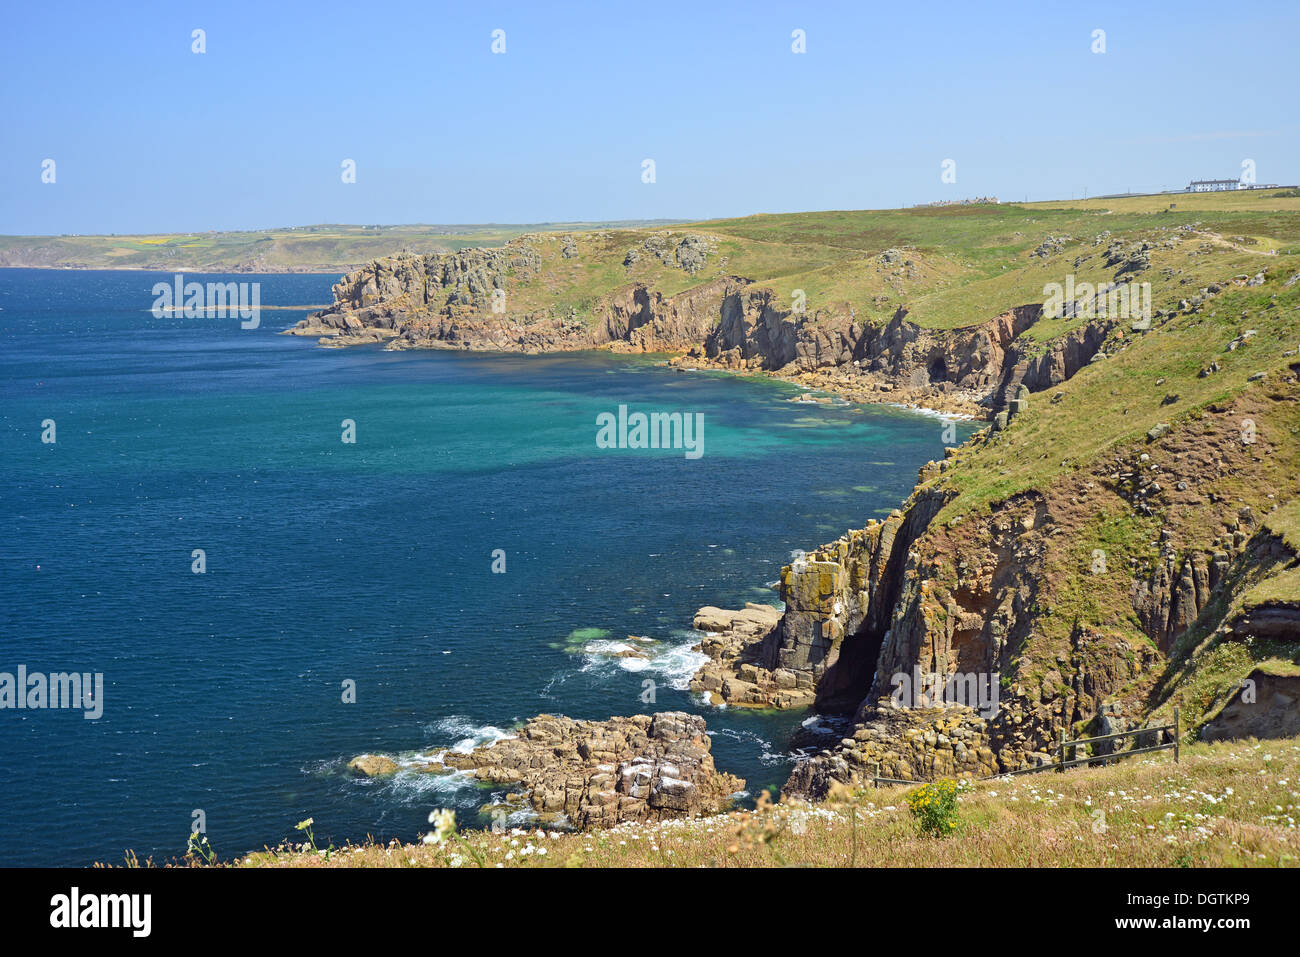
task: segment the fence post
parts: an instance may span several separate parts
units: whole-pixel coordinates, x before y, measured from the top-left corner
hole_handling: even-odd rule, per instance
[[[1174,718],[1174,741],[1173,746],[1175,763],[1178,763],[1180,756],[1180,739],[1181,735],[1180,710],[1176,705],[1173,710]]]
[[[1063,774],[1065,770],[1065,744],[1066,740],[1065,731],[1063,727],[1060,732],[1059,745],[1059,764],[1058,771]]]

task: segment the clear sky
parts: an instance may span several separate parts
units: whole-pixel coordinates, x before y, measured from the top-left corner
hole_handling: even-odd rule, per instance
[[[1300,182],[1300,3],[870,2],[529,2],[172,2],[14,3],[0,14],[0,233],[43,234],[241,229],[316,223],[464,223],[720,217],[762,212],[898,206],[983,195],[1022,200],[1184,187],[1190,179],[1239,177],[1244,159],[1255,160],[1258,182]],[[356,183],[341,182],[345,159],[356,161]],[[206,32],[206,53],[192,53],[194,29]],[[492,32],[505,30],[505,53],[492,53]],[[41,182],[45,159],[55,160],[55,183]],[[655,161],[655,183],[641,181],[644,159]],[[791,52],[796,28],[806,35],[806,53]],[[946,159],[955,161],[956,183],[940,179]],[[1105,53],[1092,53],[1096,29],[1105,30]]]

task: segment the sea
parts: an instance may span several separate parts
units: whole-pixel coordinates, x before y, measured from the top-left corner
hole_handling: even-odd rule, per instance
[[[715,707],[687,689],[701,660],[691,618],[702,605],[780,604],[773,586],[790,558],[888,513],[910,493],[920,465],[943,454],[942,420],[892,406],[791,402],[803,390],[778,380],[667,368],[662,357],[575,353],[546,356],[319,347],[314,339],[279,334],[329,299],[335,275],[186,275],[186,281],[259,284],[259,321],[154,310],[161,273],[6,269],[0,281],[0,675],[99,674],[103,688],[87,707],[0,707],[0,866],[75,865],[178,860],[198,827],[221,860],[304,836],[294,826],[311,817],[317,845],[373,839],[415,841],[433,809],[454,808],[463,826],[482,826],[476,810],[493,796],[463,776],[400,771],[388,779],[358,779],[345,765],[360,752],[392,754],[405,766],[442,751],[494,741],[540,712],[590,719],[677,709],[706,716],[717,766],[747,779],[742,802],[781,786],[798,757],[791,745],[835,726],[812,714]],[[699,416],[703,453],[599,446],[598,416],[626,411]],[[628,646],[645,648],[647,657],[619,657]]]

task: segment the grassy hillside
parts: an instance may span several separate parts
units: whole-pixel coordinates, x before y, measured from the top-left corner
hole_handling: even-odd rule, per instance
[[[1192,195],[1180,194],[1083,201],[763,215],[695,223],[667,230],[671,243],[690,233],[704,237],[710,247],[703,267],[696,272],[647,252],[643,244],[666,231],[664,223],[643,223],[446,226],[312,226],[260,231],[142,236],[0,237],[0,265],[49,267],[341,272],[402,251],[426,253],[500,244],[529,233],[542,261],[539,273],[511,277],[512,307],[589,318],[600,299],[640,281],[669,296],[723,275],[741,276],[774,289],[779,304],[788,304],[798,289],[806,295],[808,311],[852,309],[861,321],[885,321],[902,305],[921,326],[943,329],[972,325],[1015,305],[1043,301],[1043,286],[1073,272],[1078,282],[1096,282],[1114,275],[1102,255],[1110,242],[1152,242],[1151,268],[1139,278],[1152,282],[1156,308],[1226,273],[1254,271],[1300,253],[1300,197],[1287,189]],[[1069,329],[1071,320],[1037,326],[1032,335],[1046,339]]]
[[[923,328],[948,329],[973,325],[1018,305],[1044,301],[1043,286],[1073,274],[1077,283],[1110,281],[1117,270],[1108,253],[1115,242],[1134,248],[1145,242],[1149,268],[1128,278],[1151,282],[1154,309],[1167,309],[1198,288],[1231,275],[1292,267],[1300,260],[1300,197],[1287,190],[1080,201],[766,215],[652,228],[552,230],[521,239],[539,259],[539,269],[517,270],[506,278],[512,311],[542,312],[591,320],[605,298],[638,282],[669,296],[724,276],[740,276],[774,290],[777,306],[788,307],[801,289],[809,312],[853,313],[862,322],[884,323],[903,305]],[[701,267],[688,269],[672,257],[673,247],[685,237],[699,237],[708,253]],[[1079,320],[1063,319],[1037,324],[1027,337],[1045,341],[1070,330]],[[412,242],[413,252],[432,251]]]

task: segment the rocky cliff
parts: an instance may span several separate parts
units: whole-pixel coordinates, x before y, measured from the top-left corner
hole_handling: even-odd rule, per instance
[[[1258,475],[1259,499],[1278,516],[1276,499],[1294,495],[1295,476],[1263,475],[1275,450],[1242,440],[1238,424],[1254,415],[1285,423],[1300,395],[1294,375],[1264,398],[1232,405],[1114,452],[1038,491],[996,499],[988,509],[942,519],[958,492],[945,478],[969,459],[997,448],[1002,434],[989,430],[920,471],[918,487],[902,508],[807,554],[782,570],[780,616],[705,609],[695,618],[712,660],[698,672],[692,687],[731,704],[781,708],[806,708],[853,717],[848,735],[795,769],[786,791],[814,798],[824,797],[834,781],[860,782],[873,776],[920,779],[952,774],[985,775],[1049,762],[1059,737],[1137,728],[1175,701],[1173,695],[1216,643],[1273,641],[1289,655],[1300,641],[1300,595],[1281,586],[1263,590],[1300,566],[1300,552],[1257,518],[1253,508],[1225,494],[1244,475]],[[1109,568],[1105,550],[1085,547],[1098,513],[1160,517],[1156,540]],[[946,686],[986,676],[993,700],[899,701],[896,690],[917,675],[938,675]],[[1256,726],[1236,709],[1218,725]],[[1185,707],[1184,713],[1194,725],[1203,709]],[[1290,729],[1290,716],[1272,723]]]
[[[386,341],[388,349],[436,348],[534,352],[604,348],[641,353],[679,353],[675,365],[777,373],[862,400],[887,400],[982,416],[1006,407],[1021,386],[1036,392],[1064,382],[1096,354],[1112,323],[1089,322],[1044,345],[1021,338],[1042,316],[1041,304],[1022,305],[994,318],[948,332],[927,330],[908,319],[908,309],[900,307],[886,323],[861,322],[850,307],[801,312],[782,304],[774,291],[742,277],[723,275],[670,295],[637,281],[597,298],[586,318],[548,308],[520,312],[510,307],[516,285],[536,280],[543,260],[528,236],[499,248],[462,250],[452,254],[404,255],[378,260],[342,278],[333,288],[335,304],[289,329],[290,334],[319,337],[322,345],[344,346]]]

